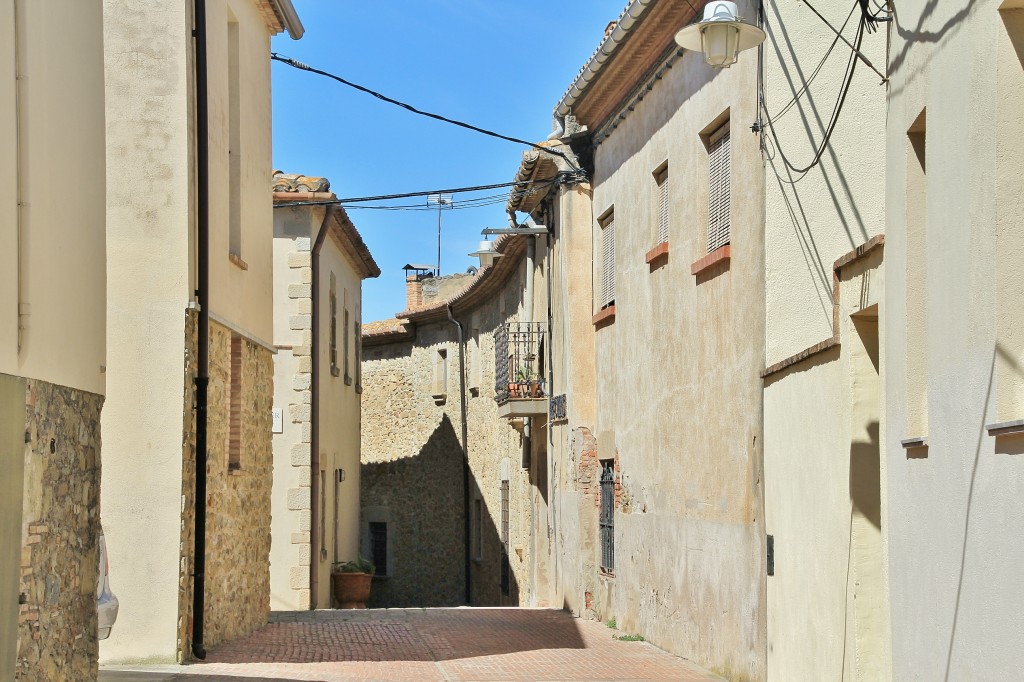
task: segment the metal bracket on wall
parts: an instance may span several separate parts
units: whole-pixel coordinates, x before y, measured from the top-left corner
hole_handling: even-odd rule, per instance
[[[773,535],[767,535],[767,576],[774,576],[774,539]]]

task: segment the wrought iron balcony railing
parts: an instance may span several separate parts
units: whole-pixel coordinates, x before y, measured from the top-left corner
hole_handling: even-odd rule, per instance
[[[496,401],[501,404],[513,399],[546,397],[544,378],[545,374],[544,351],[545,324],[540,322],[524,323],[515,322],[502,325],[497,331],[495,337],[495,383]]]

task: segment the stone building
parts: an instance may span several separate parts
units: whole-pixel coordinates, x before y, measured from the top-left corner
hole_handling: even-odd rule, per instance
[[[551,286],[552,393],[551,513],[543,535],[554,538],[552,602],[607,621],[732,679],[765,680],[765,545],[761,459],[761,388],[763,313],[763,172],[757,137],[746,132],[756,115],[757,60],[742,60],[729,70],[709,70],[701,54],[683,51],[673,42],[675,32],[694,18],[694,8],[685,2],[631,2],[555,109],[556,132],[551,136],[571,163],[548,152],[530,152],[520,167],[516,181],[548,182],[582,165],[589,173],[589,183],[566,182],[509,203],[509,211],[528,212],[554,234],[544,270]],[[741,2],[741,14],[752,15],[753,5]]]
[[[884,461],[879,459],[885,405],[879,369],[885,364],[878,309],[884,297],[885,174],[880,171],[885,147],[886,89],[863,63],[853,72],[842,116],[819,163],[803,174],[795,171],[811,163],[822,137],[815,127],[829,119],[847,75],[849,53],[825,61],[811,84],[791,78],[794,71],[811,71],[836,37],[817,16],[792,3],[773,2],[765,20],[768,37],[764,51],[764,119],[773,121],[762,133],[767,154],[765,168],[765,261],[764,476],[766,533],[771,537],[773,564],[767,575],[767,659],[769,679],[824,679],[840,671],[846,679],[887,679],[890,636],[883,564],[887,532],[881,513]],[[854,40],[862,14],[838,4],[822,13]],[[874,64],[884,64],[887,41],[883,31],[863,34],[859,48]]]
[[[270,607],[276,611],[331,607],[330,565],[354,559],[359,555],[361,344],[361,280],[379,276],[380,270],[342,206],[335,205],[286,206],[291,202],[334,201],[327,179],[275,173],[274,184],[274,342],[277,353],[274,359],[274,472],[270,569]]]
[[[0,197],[0,405],[0,651],[0,680],[84,680],[96,677],[98,655],[96,601],[100,520],[100,414],[104,401],[105,326],[104,175],[100,170],[104,153],[103,56],[102,8],[96,3],[62,0],[43,2],[6,2],[0,12]]]
[[[272,205],[270,193],[270,36],[287,29],[294,39],[303,31],[289,0],[209,0],[206,5],[207,88],[199,92],[194,75],[193,1],[165,0],[141,3],[104,0],[104,32],[107,141],[107,266],[108,399],[103,416],[104,455],[102,501],[114,590],[120,599],[119,621],[100,652],[104,662],[179,661],[191,657],[196,643],[211,647],[247,633],[266,622],[269,609],[269,566],[272,480],[271,415],[273,394],[272,295]],[[205,422],[197,407],[202,340],[208,339],[208,407]],[[207,423],[206,471],[196,471],[197,436]],[[208,110],[208,139],[196,140],[200,103]],[[205,528],[205,570],[197,570],[195,544]],[[195,499],[198,479],[206,480],[206,499]],[[208,198],[198,191],[202,170],[208,179]],[[200,244],[200,225],[208,216],[208,239]],[[205,524],[196,523],[197,504],[205,511]],[[205,601],[201,614],[193,611],[197,596]],[[204,261],[209,278],[202,290]],[[199,167],[202,151],[209,163]]]
[[[527,277],[539,279],[529,266],[527,236],[499,238],[495,247],[504,255],[475,275],[436,277],[411,274],[407,277],[408,309],[392,320],[369,323],[363,328],[363,423],[361,451],[362,549],[378,566],[371,601],[377,606],[548,605],[545,591],[536,589],[548,567],[535,524],[547,515],[545,417],[547,400],[527,397],[520,416],[509,415],[510,349],[518,331],[538,362],[542,353],[543,323],[526,324],[546,317],[539,292],[535,308],[525,299]],[[535,421],[532,432],[526,422]]]

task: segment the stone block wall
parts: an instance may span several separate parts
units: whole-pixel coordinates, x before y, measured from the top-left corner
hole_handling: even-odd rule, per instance
[[[229,468],[229,437],[232,330],[211,321],[210,328],[210,365],[207,482],[206,575],[204,644],[208,649],[243,636],[266,623],[269,612],[270,505],[272,481],[271,418],[273,391],[273,367],[271,351],[247,338],[241,338],[241,413],[240,460],[238,468]],[[194,465],[195,431],[194,392],[191,388],[194,374],[195,314],[189,311],[186,323],[186,411],[184,415],[182,545],[180,584],[178,657],[181,661],[190,657],[194,552]]]
[[[100,530],[99,486],[100,480],[100,415],[104,396],[36,380],[26,381],[26,434],[20,591],[27,600],[19,609],[18,653],[15,681],[96,679],[98,667],[96,591],[99,558],[98,541]]]

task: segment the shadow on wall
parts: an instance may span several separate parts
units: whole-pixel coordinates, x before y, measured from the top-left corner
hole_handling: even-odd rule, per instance
[[[464,454],[455,427],[447,415],[443,415],[436,428],[415,456],[385,462],[361,463],[361,489],[363,552],[376,563],[386,564],[377,569],[368,606],[376,608],[429,607],[465,605],[464,559],[463,464]],[[501,544],[497,528],[485,505],[480,504],[481,515],[471,526],[471,576],[473,583],[473,605],[518,604],[518,588],[510,569],[507,573],[509,598],[501,598],[502,568]],[[374,541],[386,545],[386,560],[374,557]],[[368,537],[375,530],[378,534],[376,541]],[[470,478],[470,492],[477,488]],[[475,506],[471,495],[471,516]]]

